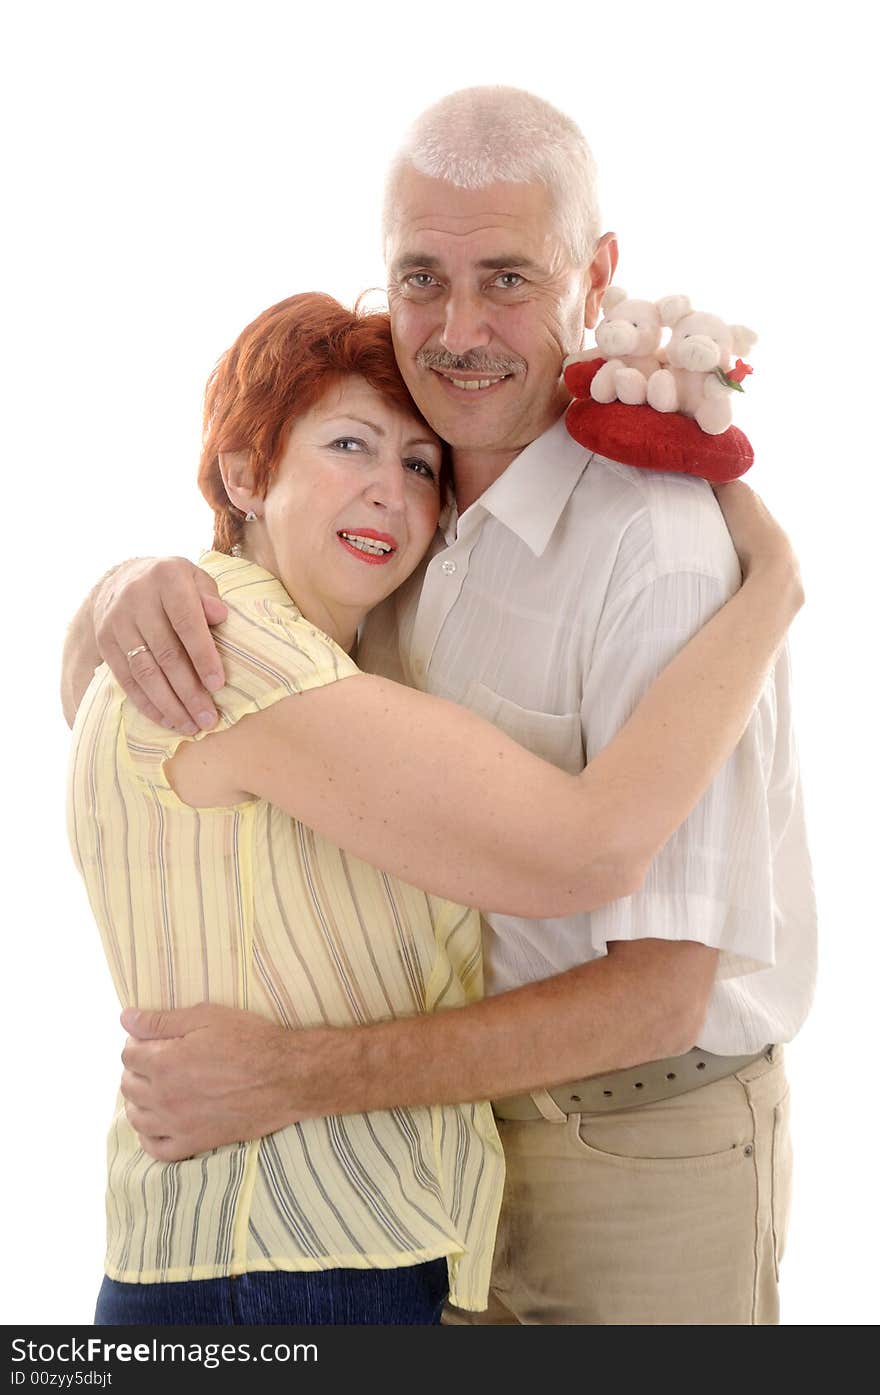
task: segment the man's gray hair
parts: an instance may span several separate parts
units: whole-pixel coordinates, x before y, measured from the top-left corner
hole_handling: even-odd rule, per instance
[[[384,248],[398,217],[398,187],[401,174],[408,165],[426,175],[465,189],[478,189],[496,182],[541,183],[548,189],[557,216],[559,231],[574,265],[585,266],[591,260],[600,233],[595,164],[585,138],[576,124],[551,104],[525,90],[504,86],[483,86],[459,90],[441,99],[418,117],[392,161],[386,180],[382,227]]]

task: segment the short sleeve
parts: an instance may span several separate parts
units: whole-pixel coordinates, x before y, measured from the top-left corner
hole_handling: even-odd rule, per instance
[[[230,727],[242,717],[267,708],[282,699],[358,674],[358,666],[331,638],[308,622],[276,586],[277,595],[222,596],[230,610],[227,619],[213,631],[227,681],[225,686],[213,695],[222,726]],[[147,720],[127,698],[122,706],[122,731],[131,764],[139,777],[151,785],[170,788],[163,768],[182,740],[199,740],[211,735],[211,730],[187,737]]]
[[[603,953],[609,941],[648,938],[697,941],[721,950],[720,977],[750,973],[775,963],[772,870],[773,853],[768,791],[774,760],[777,718],[776,675],[771,676],[738,747],[694,810],[651,863],[641,891],[590,914],[591,938],[595,949]],[[656,577],[621,604],[599,636],[584,694],[583,721],[588,760],[612,740],[661,670],[729,597],[725,582],[706,573],[681,571]]]

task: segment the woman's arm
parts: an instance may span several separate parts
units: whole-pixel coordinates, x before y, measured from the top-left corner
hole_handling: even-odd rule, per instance
[[[484,909],[525,916],[558,916],[601,905],[638,890],[650,861],[687,815],[736,746],[802,596],[796,565],[769,516],[755,515],[753,534],[739,541],[747,578],[740,590],[668,665],[614,741],[576,777],[544,762],[474,715],[452,704],[364,673],[287,699],[197,743],[181,745],[167,769],[179,797],[198,806],[232,803],[251,794],[268,800],[350,852],[420,887]],[[743,510],[757,506],[743,495]]]

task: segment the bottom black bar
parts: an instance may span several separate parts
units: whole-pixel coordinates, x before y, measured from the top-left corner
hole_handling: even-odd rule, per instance
[[[546,1379],[547,1364],[583,1360],[583,1336],[574,1328],[362,1327],[117,1327],[6,1325],[7,1373],[0,1373],[0,1390],[29,1392],[39,1388],[73,1393],[106,1390],[116,1395],[141,1392],[220,1391],[233,1379],[246,1377],[246,1388],[257,1392],[319,1390],[348,1376],[378,1384],[382,1390],[420,1387],[429,1375],[431,1388],[447,1369],[458,1383],[467,1371],[477,1380],[482,1359],[491,1360],[493,1380],[506,1372]]]

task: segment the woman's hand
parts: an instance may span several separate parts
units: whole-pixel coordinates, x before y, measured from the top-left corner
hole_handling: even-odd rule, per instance
[[[766,573],[788,592],[794,613],[802,606],[804,597],[798,562],[788,537],[753,490],[741,480],[715,486],[715,493],[740,561],[744,579]]]
[[[149,719],[191,734],[200,728],[211,729],[218,715],[210,694],[224,685],[223,668],[209,628],[226,618],[227,606],[220,600],[214,580],[185,558],[137,559],[123,564],[100,583],[93,594],[92,615],[97,650],[136,707]]]

